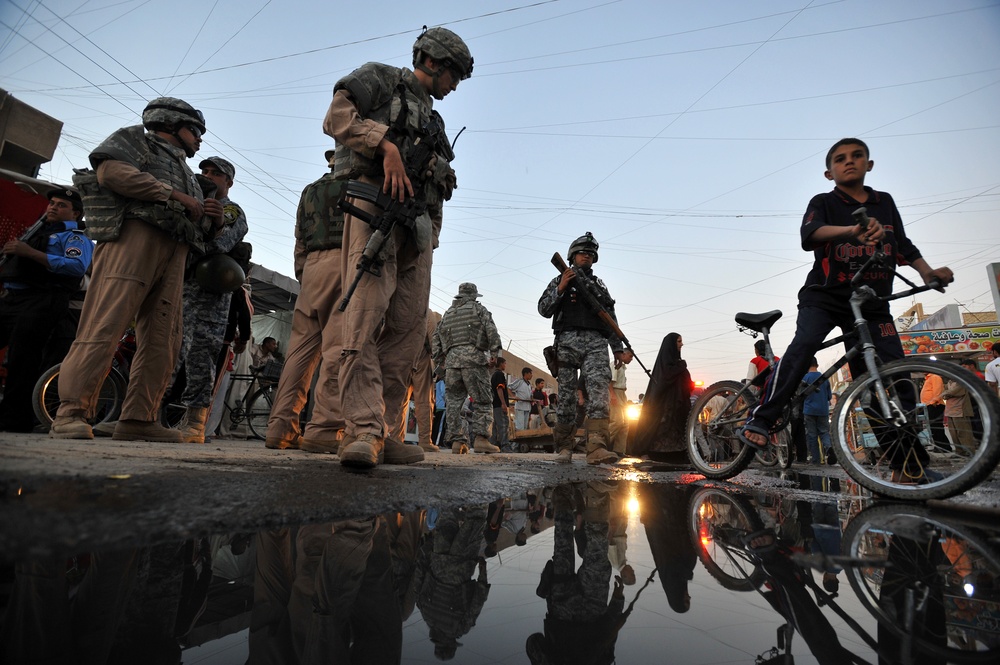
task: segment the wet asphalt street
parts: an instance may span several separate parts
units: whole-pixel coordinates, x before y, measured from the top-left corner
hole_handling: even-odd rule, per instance
[[[558,465],[544,452],[479,455],[428,454],[423,462],[408,466],[384,466],[363,474],[343,469],[335,456],[266,449],[261,441],[219,440],[206,445],[123,442],[101,439],[90,441],[53,440],[42,434],[4,434],[0,447],[0,561],[24,556],[105,547],[123,547],[208,534],[223,530],[250,530],[371,515],[389,510],[408,511],[431,505],[457,505],[509,496],[530,488],[591,479],[622,479],[648,483],[670,483],[681,479],[707,482],[682,469],[653,470],[633,459],[615,466],[588,467],[578,454],[571,465]],[[829,479],[840,479],[835,491],[848,497],[867,495],[850,482],[839,467],[795,467],[785,472],[754,466],[730,482],[737,486],[795,497],[831,491]],[[979,511],[1000,511],[1000,475],[996,472],[977,488],[943,503]]]

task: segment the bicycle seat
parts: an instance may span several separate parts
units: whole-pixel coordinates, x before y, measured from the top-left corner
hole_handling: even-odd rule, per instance
[[[773,310],[765,313],[754,314],[741,312],[736,314],[735,319],[737,324],[744,327],[762,333],[765,328],[769,329],[775,322],[781,318],[783,314],[780,310]]]

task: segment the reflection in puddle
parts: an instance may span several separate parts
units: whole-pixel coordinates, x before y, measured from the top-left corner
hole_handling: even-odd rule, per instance
[[[233,534],[137,549],[22,562],[3,567],[0,601],[4,606],[0,660],[5,663],[399,663],[424,662],[570,664],[677,662],[682,663],[895,663],[996,662],[1000,653],[1000,564],[997,532],[966,517],[940,514],[923,507],[878,505],[859,511],[855,501],[817,493],[818,501],[791,500],[771,493],[735,494],[731,488],[689,483],[652,485],[624,481],[575,483],[461,507],[431,507],[419,512],[245,534]]]

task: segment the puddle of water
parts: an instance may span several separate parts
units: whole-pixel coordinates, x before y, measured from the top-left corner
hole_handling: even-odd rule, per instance
[[[94,662],[215,664],[325,662],[353,662],[566,663],[848,663],[852,657],[867,662],[996,662],[1000,656],[1000,538],[988,525],[919,507],[885,504],[859,510],[859,502],[817,493],[815,501],[791,500],[769,491],[738,495],[728,488],[699,484],[650,485],[624,481],[572,484],[458,508],[430,507],[425,511],[252,534],[233,534],[112,553],[82,553],[74,557],[19,563],[3,568],[2,662],[16,663],[47,657],[55,663],[86,655]]]

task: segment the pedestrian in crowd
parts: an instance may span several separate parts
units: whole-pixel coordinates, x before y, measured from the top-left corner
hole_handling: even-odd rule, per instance
[[[951,445],[945,432],[944,418],[945,404],[941,396],[944,390],[943,380],[938,375],[931,373],[926,373],[920,395],[920,401],[926,406],[927,410],[929,423],[935,447],[943,451],[951,451]]]
[[[418,434],[418,445],[426,452],[439,452],[439,447],[433,441],[433,413],[435,402],[433,360],[431,349],[433,334],[441,319],[440,315],[428,309],[425,339],[414,365],[411,381],[414,406],[415,410]]]
[[[444,314],[433,336],[432,352],[436,366],[444,368],[445,374],[447,438],[454,454],[468,453],[468,438],[473,436],[473,449],[480,453],[498,453],[501,449],[489,442],[493,422],[492,405],[488,368],[495,366],[501,346],[499,335],[489,311],[475,299],[482,297],[474,283],[462,283],[449,309]],[[471,397],[471,432],[467,427],[459,408],[466,396]]]
[[[612,379],[609,385],[610,394],[609,413],[609,432],[612,450],[621,458],[627,454],[627,444],[630,427],[627,414],[628,402],[626,392],[627,387],[626,368],[624,364],[612,361]]]
[[[510,400],[506,374],[506,358],[498,357],[496,361],[496,369],[492,375],[491,380],[492,405],[493,409],[493,430],[489,441],[500,449],[509,451],[512,447],[509,437],[509,404]]]
[[[682,356],[683,339],[680,334],[673,332],[665,336],[660,347],[645,394],[646,396],[629,453],[637,457],[645,455],[658,461],[685,466],[689,464],[685,431],[687,417],[691,407],[690,399],[692,384],[690,373]]]
[[[215,370],[219,352],[222,347],[228,320],[233,289],[241,287],[242,279],[233,284],[225,283],[227,265],[218,263],[222,257],[232,263],[233,259],[228,256],[243,240],[248,230],[246,215],[240,206],[228,197],[235,178],[235,168],[230,161],[214,155],[200,162],[201,175],[208,179],[215,188],[211,196],[223,206],[223,225],[215,236],[205,240],[205,255],[183,284],[183,328],[181,348],[175,373],[184,366],[185,386],[180,399],[186,408],[184,419],[178,426],[186,443],[205,443],[205,429],[214,396],[216,374]]]
[[[241,288],[232,293],[226,329],[223,338],[223,347],[217,359],[216,371],[217,375],[217,386],[215,396],[206,426],[206,437],[212,436],[219,430],[226,407],[226,399],[236,356],[245,352],[251,335],[251,323],[253,308],[250,298],[249,276]],[[244,272],[249,275],[250,265]]]
[[[431,258],[442,223],[442,203],[450,199],[457,180],[449,162],[455,157],[444,135],[423,136],[427,121],[441,119],[432,109],[433,99],[442,100],[473,72],[473,59],[466,44],[454,33],[443,28],[432,28],[420,34],[413,47],[413,71],[376,63],[368,63],[337,82],[333,99],[323,123],[324,132],[336,139],[335,174],[340,178],[354,178],[377,187],[400,202],[412,196],[427,210],[416,218],[414,228],[394,227],[383,251],[382,277],[364,276],[359,283],[345,317],[340,385],[346,426],[345,444],[340,453],[341,464],[367,469],[375,466],[384,458],[385,463],[409,463],[418,459],[403,445],[386,444],[385,402],[382,393],[392,394],[395,386],[407,384],[426,318],[430,288]],[[352,275],[374,230],[365,221],[348,214],[345,221],[343,273]],[[417,141],[434,141],[435,158],[427,182],[412,182],[404,165]],[[377,212],[375,206],[358,198],[350,201],[368,214]]]
[[[755,341],[754,346],[755,355],[749,362],[746,381],[754,385],[759,390],[767,376],[770,365],[766,357],[766,342],[762,339]],[[775,357],[775,362],[781,358]]]
[[[163,97],[152,100],[142,112],[143,125],[118,129],[89,155],[100,188],[92,188],[100,214],[88,215],[87,234],[98,243],[93,259],[92,278],[82,313],[77,337],[61,368],[59,386],[61,402],[49,434],[55,438],[90,439],[94,436],[87,419],[93,415],[97,398],[122,333],[135,316],[136,322],[137,352],[133,360],[127,392],[113,439],[181,442],[182,432],[163,427],[157,422],[161,400],[166,391],[180,350],[184,271],[189,249],[202,253],[205,241],[214,237],[224,225],[223,206],[215,199],[205,199],[195,176],[184,159],[195,156],[207,127],[202,113],[180,99]]]
[[[571,243],[568,252],[568,268],[563,274],[552,279],[539,299],[538,310],[543,317],[552,318],[559,365],[558,388],[561,394],[571,396],[575,394],[579,379],[585,381],[587,388],[587,464],[614,462],[618,459],[611,447],[609,431],[609,396],[608,385],[612,377],[607,349],[609,345],[617,362],[628,364],[633,358],[631,350],[624,349],[623,343],[606,325],[580,294],[579,274],[592,285],[602,307],[614,319],[614,302],[603,282],[593,274],[592,267],[598,260],[599,244],[590,232]],[[571,462],[574,442],[575,403],[571,398],[560,401],[553,436],[559,462]]]
[[[288,351],[278,384],[268,423],[265,446],[272,449],[302,449],[309,452],[337,454],[345,425],[341,404],[339,376],[343,331],[343,314],[336,308],[343,293],[342,274],[342,244],[345,220],[338,203],[342,196],[344,181],[334,178],[334,150],[327,150],[324,155],[330,171],[305,187],[300,197],[296,215],[294,262],[295,275],[301,286],[295,305]],[[319,371],[315,390],[311,417],[303,433],[301,417],[317,367]]]
[[[62,358],[46,358],[46,346],[55,330],[69,314],[71,296],[77,291],[92,260],[94,245],[83,233],[83,209],[81,196],[71,189],[59,188],[47,192],[49,202],[41,218],[42,228],[26,241],[12,239],[3,245],[2,252],[4,262],[0,272],[3,294],[0,298],[0,348],[7,346],[6,361],[7,373],[0,410],[0,431],[17,432],[30,432],[35,424],[31,402],[34,387],[40,375],[49,367],[43,363],[48,359],[58,363]]]
[[[545,410],[548,406],[548,400],[545,391],[545,379],[539,378],[534,380],[534,389],[532,393],[532,402],[528,425],[528,429],[539,429],[542,425],[542,416]]]
[[[972,411],[971,419],[972,435],[974,440],[978,441],[982,435],[982,420],[978,409],[972,404],[970,399],[970,404]],[[985,380],[984,374],[979,371],[977,362],[971,358],[964,358],[959,361],[959,365],[968,370],[976,374],[980,379]]]
[[[858,256],[866,257],[881,249],[887,255],[890,269],[874,273],[865,280],[880,295],[888,295],[892,289],[894,261],[904,260],[916,270],[927,284],[937,279],[944,285],[954,280],[949,268],[933,269],[906,236],[901,217],[891,196],[865,186],[865,177],[874,165],[867,145],[858,138],[845,138],[836,142],[827,153],[825,177],[835,183],[834,191],[815,196],[808,205],[800,231],[803,249],[814,251],[814,264],[799,295],[799,306],[795,338],[765,383],[761,400],[740,432],[742,442],[759,449],[767,447],[770,430],[797,389],[810,361],[829,332],[836,326],[847,332],[853,331],[854,317],[848,304],[852,289],[850,281],[858,267]],[[902,358],[904,353],[890,315],[888,301],[868,302],[863,308],[877,352],[883,363]],[[915,438],[889,451],[894,481],[923,476],[928,460],[927,453]],[[903,390],[900,395],[904,412],[914,409],[917,396],[912,390]],[[849,364],[852,376],[861,376],[865,371],[863,358],[857,357]],[[865,225],[856,222],[852,214],[861,205],[867,208],[869,222]],[[903,470],[904,461],[918,468]],[[876,426],[876,438],[882,434]]]
[[[989,387],[991,387],[996,394],[1000,395],[1000,343],[994,343],[991,349],[994,358],[988,363],[984,371],[985,379]]]
[[[829,429],[829,403],[833,394],[828,381],[824,381],[822,387],[807,398],[803,405],[803,415],[806,434],[806,441],[810,464],[821,464],[820,449],[828,463],[833,464],[833,455]],[[822,376],[818,369],[818,360],[814,357],[811,362],[809,370],[803,378],[803,383],[810,385],[819,380]]]
[[[250,362],[252,367],[257,368],[263,367],[267,362],[274,362],[278,360],[278,342],[274,337],[265,336],[259,345],[251,342],[250,347],[251,358]]]
[[[515,417],[514,421],[515,431],[528,429],[528,424],[532,403],[532,390],[531,383],[533,372],[530,367],[523,367],[521,373],[521,377],[511,382],[508,388],[514,397],[514,401]]]
[[[432,441],[439,450],[443,437],[443,433],[445,429],[445,414],[446,410],[445,391],[445,383],[443,378],[435,380],[434,387],[434,409],[433,432]]]
[[[954,444],[954,452],[961,452],[969,456],[975,452],[975,443],[973,435],[972,423],[973,409],[966,390],[954,381],[948,381],[941,396],[945,403],[945,409],[944,414],[947,420],[948,431]]]

